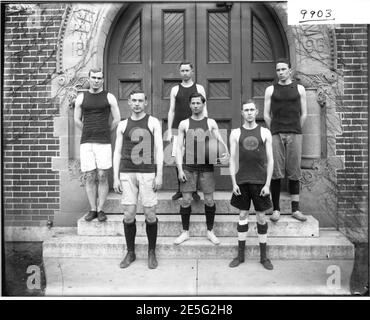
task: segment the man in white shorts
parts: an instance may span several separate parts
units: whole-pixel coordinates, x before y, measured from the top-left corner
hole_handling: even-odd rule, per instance
[[[120,114],[117,101],[113,94],[103,90],[103,71],[99,68],[89,70],[89,79],[90,87],[88,92],[84,92],[77,96],[75,103],[74,118],[75,123],[82,131],[80,143],[80,153],[81,171],[84,173],[85,187],[89,203],[91,207],[89,213],[85,217],[85,221],[90,221],[97,217],[100,222],[106,221],[106,216],[103,209],[109,190],[108,181],[108,171],[112,166],[111,133],[116,127],[120,120]],[[112,115],[113,121],[109,124],[110,115]]]
[[[119,193],[122,193],[122,201],[124,216],[123,221],[127,250],[127,254],[120,264],[120,268],[126,268],[136,259],[135,250],[136,222],[135,218],[138,200],[140,198],[144,210],[146,226],[146,231],[148,239],[148,268],[155,269],[158,265],[155,253],[157,234],[157,228],[158,220],[156,216],[157,192],[162,187],[163,169],[163,151],[162,130],[158,119],[145,113],[145,108],[147,105],[147,97],[143,91],[139,90],[130,93],[128,103],[131,109],[131,116],[127,119],[120,122],[117,128],[117,135],[113,159],[114,185],[114,190]]]

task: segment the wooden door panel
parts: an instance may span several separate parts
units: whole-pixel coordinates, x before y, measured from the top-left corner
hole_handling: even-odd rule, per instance
[[[153,111],[156,116],[161,119],[166,119],[169,107],[169,94],[172,86],[181,82],[178,70],[179,62],[186,61],[194,62],[195,58],[195,3],[172,3],[170,4],[152,4],[152,36],[153,42],[152,71],[153,81],[152,79],[153,97]]]
[[[263,122],[264,89],[275,79],[275,60],[280,57],[288,57],[287,44],[286,39],[282,36],[283,30],[267,7],[260,3],[232,3],[231,7],[223,7],[215,3],[173,2],[171,3],[136,3],[129,6],[118,20],[112,33],[109,37],[109,46],[106,57],[106,88],[117,97],[122,118],[127,118],[130,113],[127,104],[128,93],[134,89],[144,89],[150,102],[146,111],[163,120],[163,129],[167,129],[167,117],[169,105],[169,94],[172,87],[181,82],[177,65],[182,61],[194,62],[195,69],[195,81],[204,86],[206,91],[209,116],[217,121],[220,129],[226,129],[229,135],[231,129],[241,126],[240,110],[242,101],[252,98],[256,100],[259,111],[258,121]],[[174,167],[164,167],[164,189],[176,189],[177,185]],[[216,172],[216,189],[221,190],[230,190],[231,186],[229,177],[219,176],[217,167]]]
[[[197,81],[205,87],[208,97],[207,106],[210,118],[228,120],[231,127],[237,127],[240,123],[240,114],[238,110],[240,105],[241,79],[240,71],[241,67],[239,43],[240,41],[240,17],[239,12],[240,4],[234,3],[231,10],[224,8],[219,8],[214,4],[203,3],[197,5]]]
[[[143,89],[147,95],[150,102],[151,100],[151,83],[150,79],[151,71],[150,67],[151,53],[151,31],[150,6],[142,4],[137,6],[130,6],[123,15],[126,17],[130,17],[130,19],[121,18],[110,38],[111,44],[107,57],[107,62],[109,70],[108,75],[108,88],[117,98],[122,118],[127,118],[130,114],[127,103],[128,93],[133,89]],[[147,112],[152,112],[151,103],[147,108]]]

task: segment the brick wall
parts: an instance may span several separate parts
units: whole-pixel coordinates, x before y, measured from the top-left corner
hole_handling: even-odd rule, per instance
[[[342,226],[352,228],[364,227],[367,234],[368,204],[368,42],[367,26],[363,25],[342,25],[336,29],[338,61],[338,69],[343,72],[344,82],[344,87],[343,96],[338,99],[338,110],[341,114],[343,134],[336,138],[337,155],[344,157],[344,169],[338,171],[338,186],[339,196],[338,201],[339,217],[342,217]]]
[[[33,226],[46,225],[47,220],[53,220],[55,212],[59,210],[60,197],[59,182],[59,173],[51,170],[51,158],[59,156],[59,139],[53,136],[53,117],[58,116],[59,108],[58,101],[51,96],[51,79],[55,76],[57,40],[65,4],[25,5],[9,5],[5,6],[4,55],[3,126],[3,194],[4,221],[7,226],[12,225]]]

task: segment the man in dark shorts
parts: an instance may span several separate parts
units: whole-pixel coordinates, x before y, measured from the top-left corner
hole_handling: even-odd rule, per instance
[[[183,231],[176,239],[174,243],[177,245],[189,239],[189,230],[192,194],[196,189],[198,181],[204,196],[204,202],[207,230],[207,237],[212,243],[216,245],[220,243],[213,230],[216,207],[213,196],[215,190],[214,169],[214,165],[216,159],[211,159],[210,146],[213,142],[220,143],[226,152],[222,154],[221,161],[229,157],[227,145],[224,143],[215,120],[205,117],[203,111],[206,101],[204,96],[199,93],[193,93],[189,99],[192,116],[180,122],[178,132],[177,150],[176,159],[178,171],[178,178],[181,183],[180,187],[183,197],[182,205],[180,205],[180,211]],[[183,147],[185,151],[183,156]]]
[[[200,93],[206,98],[204,87],[200,84],[196,84],[193,80],[194,70],[193,64],[189,62],[181,62],[179,66],[179,70],[182,80],[181,84],[175,86],[171,89],[170,96],[170,105],[168,115],[168,121],[167,140],[172,142],[172,156],[176,157],[176,149],[179,123],[183,120],[189,118],[191,115],[191,111],[189,107],[189,97],[194,93]],[[178,181],[178,191],[173,195],[172,200],[177,200],[182,197],[182,193],[180,191],[180,181]],[[193,199],[197,201],[201,200],[195,189],[193,193]],[[207,107],[205,104],[203,111],[206,118],[208,116]]]
[[[110,93],[103,90],[103,71],[99,68],[89,70],[89,81],[90,87],[88,92],[84,92],[77,96],[75,103],[74,116],[74,120],[76,124],[82,131],[80,146],[80,154],[81,170],[84,174],[85,182],[85,188],[90,206],[90,211],[85,217],[85,221],[90,221],[97,217],[99,222],[106,221],[106,216],[103,209],[109,190],[108,181],[108,171],[112,166],[111,132],[115,129],[120,120],[120,114],[116,98]],[[113,119],[109,126],[109,119],[111,114]]]
[[[254,102],[251,100],[242,104],[242,109],[243,125],[239,128],[232,130],[230,136],[230,172],[233,188],[233,194],[231,200],[231,204],[240,210],[239,221],[237,226],[238,236],[238,256],[231,261],[229,267],[236,267],[245,261],[245,246],[248,228],[248,219],[251,200],[253,201],[257,220],[257,231],[260,250],[260,262],[267,270],[272,270],[273,266],[271,262],[267,257],[267,235],[268,225],[265,216],[265,212],[271,207],[270,192],[269,190],[273,167],[272,140],[270,131],[257,124],[255,119],[258,112]]]
[[[306,93],[303,86],[292,81],[291,74],[291,66],[289,61],[282,59],[277,61],[276,70],[278,78],[278,82],[266,89],[265,94],[264,119],[272,134],[272,139],[274,163],[274,167],[271,185],[271,193],[273,205],[273,212],[269,220],[274,222],[278,221],[280,217],[280,206],[279,202],[280,198],[281,180],[284,176],[286,171],[289,185],[289,191],[291,195],[291,201],[292,217],[301,221],[306,221],[307,217],[300,211],[299,204],[301,169],[302,143],[302,128],[307,116]]]
[[[158,264],[155,253],[157,236],[157,230],[158,220],[156,216],[157,192],[162,187],[163,169],[163,148],[162,133],[160,123],[158,119],[145,113],[145,108],[147,105],[147,97],[143,91],[139,90],[130,93],[128,103],[131,109],[131,117],[120,122],[117,128],[117,135],[113,159],[114,184],[113,186],[115,191],[122,194],[121,204],[123,205],[124,219],[123,217],[124,230],[127,248],[127,254],[120,264],[120,268],[126,268],[136,259],[135,250],[136,224],[136,212],[138,200],[140,197],[145,216],[146,230],[148,241],[148,266],[151,270],[157,268]]]

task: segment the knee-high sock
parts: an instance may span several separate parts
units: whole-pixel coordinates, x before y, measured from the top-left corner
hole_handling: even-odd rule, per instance
[[[280,198],[281,182],[281,179],[272,179],[271,182],[271,194],[273,206],[273,210],[277,210],[280,211],[280,206],[279,202]]]
[[[157,217],[155,222],[149,222],[146,220],[145,219],[146,225],[146,232],[148,240],[148,247],[149,251],[151,249],[155,250],[156,246],[158,224],[158,220]]]
[[[289,191],[291,195],[291,204],[292,212],[298,211],[299,209],[299,198],[300,188],[300,184],[299,180],[289,180]]]
[[[180,211],[182,223],[183,230],[184,230],[188,231],[189,229],[190,220],[191,210],[191,206],[187,207],[184,207],[180,206]]]
[[[129,223],[123,222],[127,249],[129,251],[135,251],[135,246],[136,228],[136,219],[131,223]]]
[[[238,236],[238,258],[240,262],[244,262],[245,254],[244,255],[245,250],[245,246],[248,229],[249,229],[248,221],[247,219],[245,220],[240,220],[237,226]]]
[[[215,216],[216,207],[215,204],[212,206],[205,205],[205,212],[206,220],[207,230],[210,231],[213,229]]]
[[[267,255],[266,252],[266,248],[268,224],[267,223],[263,224],[261,224],[257,223],[257,230],[259,242],[260,250],[261,261],[262,260],[266,259]]]

